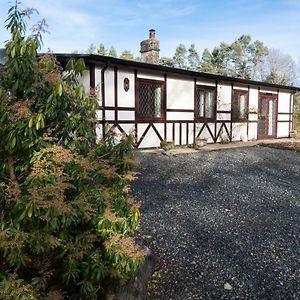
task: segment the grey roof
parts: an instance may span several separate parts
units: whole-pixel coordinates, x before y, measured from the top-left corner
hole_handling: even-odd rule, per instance
[[[251,85],[269,87],[279,89],[284,89],[296,91],[300,92],[300,87],[290,86],[275,84],[264,82],[232,77],[213,74],[208,73],[198,72],[181,69],[159,65],[151,64],[116,58],[91,54],[76,54],[58,53],[54,53],[58,60],[62,62],[66,61],[71,58],[83,58],[86,63],[96,63],[105,62],[112,65],[121,65],[136,68],[148,69],[153,70],[164,72],[187,75],[194,77],[201,77],[209,79],[232,82],[234,82]]]

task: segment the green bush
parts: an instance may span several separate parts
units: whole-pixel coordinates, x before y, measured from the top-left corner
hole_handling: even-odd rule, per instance
[[[7,62],[0,69],[0,249],[0,299],[96,299],[102,297],[109,290],[125,281],[143,260],[145,254],[134,243],[133,235],[138,225],[139,215],[139,206],[128,195],[128,183],[135,178],[131,137],[124,138],[117,143],[113,134],[107,132],[105,139],[97,143],[95,131],[96,122],[94,118],[97,106],[97,101],[94,95],[85,96],[84,87],[78,84],[77,79],[85,69],[83,61],[69,60],[64,73],[51,54],[36,56],[41,43],[42,26],[37,26],[33,34],[26,38],[26,19],[33,10],[22,12],[16,3],[9,11],[6,28],[11,31],[11,38],[6,45]]]

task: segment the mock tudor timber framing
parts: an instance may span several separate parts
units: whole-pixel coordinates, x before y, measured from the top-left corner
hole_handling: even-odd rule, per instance
[[[64,65],[67,60],[72,57],[83,58],[88,66],[90,90],[93,91],[97,88],[96,71],[101,70],[101,96],[102,104],[100,108],[103,113],[98,124],[103,127],[108,123],[112,130],[117,130],[122,134],[128,135],[130,130],[128,130],[129,126],[133,129],[136,147],[157,147],[162,140],[172,141],[178,145],[194,144],[196,138],[200,138],[205,134],[205,138],[215,143],[225,139],[232,141],[240,140],[241,133],[236,134],[237,130],[235,127],[241,127],[247,139],[252,133],[252,139],[258,139],[260,99],[262,95],[267,94],[277,97],[275,108],[275,131],[276,137],[289,137],[290,131],[294,126],[292,109],[293,105],[293,94],[300,90],[300,88],[272,84],[241,79],[196,72],[156,65],[124,60],[108,57],[95,55],[57,54],[58,60]],[[138,118],[139,106],[138,83],[144,81],[162,84],[162,116],[158,118]],[[215,91],[214,116],[210,119],[202,119],[197,117],[197,90],[199,89],[207,88]],[[233,94],[238,91],[247,94],[247,118],[243,120],[233,120]],[[121,73],[129,74],[127,79],[130,89],[134,89],[132,105],[124,105],[120,94],[123,84],[123,80],[118,80]],[[188,85],[193,88],[193,99],[182,98],[185,94],[177,95],[180,100],[180,108],[171,90],[176,88],[176,82],[183,87]],[[223,88],[228,95],[226,108],[219,107],[218,100]],[[113,93],[113,101],[107,102],[107,95],[108,87],[112,87]],[[257,111],[250,111],[249,105],[256,101],[257,97]],[[286,97],[289,93],[287,104],[281,101],[281,111],[279,111],[279,99]],[[152,139],[156,137],[156,144],[151,145],[150,132],[152,132]],[[279,124],[284,124],[281,129],[281,136],[277,134]],[[110,69],[112,76],[106,78],[106,73]],[[130,118],[121,117],[121,115],[134,116]],[[188,103],[190,107],[185,107],[183,103]],[[277,118],[287,116],[287,120]],[[113,78],[113,82],[108,82],[109,78]],[[130,75],[134,82],[129,82]],[[193,107],[190,105],[192,99]],[[144,144],[148,138],[148,142]]]

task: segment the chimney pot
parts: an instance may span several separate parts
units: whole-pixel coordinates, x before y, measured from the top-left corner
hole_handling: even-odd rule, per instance
[[[154,29],[150,29],[149,32],[149,38],[151,39],[155,39],[155,30]]]

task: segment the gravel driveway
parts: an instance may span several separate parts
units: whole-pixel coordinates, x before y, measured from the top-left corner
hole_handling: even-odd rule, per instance
[[[137,152],[141,163],[139,169],[140,177],[132,186],[134,193],[142,202],[142,216],[140,237],[146,245],[152,249],[157,257],[157,273],[160,277],[155,287],[150,293],[149,299],[300,299],[300,154],[285,150],[279,150],[256,146],[251,148],[232,149],[206,153],[182,154],[170,157],[160,154]]]

